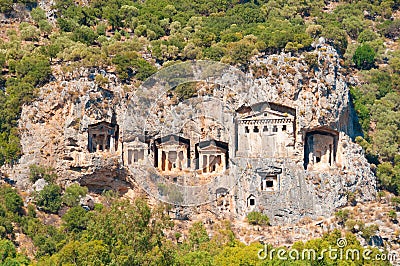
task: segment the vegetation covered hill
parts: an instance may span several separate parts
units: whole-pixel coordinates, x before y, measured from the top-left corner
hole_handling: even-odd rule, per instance
[[[56,0],[51,12],[40,8],[35,1],[3,0],[0,4],[0,11],[4,17],[0,31],[0,63],[2,70],[0,77],[0,164],[15,164],[21,154],[17,126],[22,105],[34,100],[41,86],[52,80],[55,73],[64,75],[80,67],[115,71],[128,90],[136,86],[160,68],[181,61],[195,59],[211,59],[238,66],[245,71],[250,71],[251,56],[289,51],[295,54],[310,50],[312,42],[322,36],[338,50],[342,58],[341,63],[346,69],[352,86],[351,94],[365,136],[356,139],[366,151],[369,161],[374,164],[381,188],[400,195],[400,56],[398,39],[400,31],[400,0],[351,1],[277,0],[234,1],[228,0],[213,1],[195,0],[162,1],[99,0],[84,2],[65,0]],[[8,187],[2,187],[0,201],[0,260],[3,265],[29,264],[29,259],[17,253],[13,243],[15,230],[20,230],[31,238],[36,249],[36,257],[40,265],[117,265],[170,264],[218,265],[237,264],[241,259],[251,265],[270,262],[253,262],[247,255],[258,249],[258,245],[245,246],[235,241],[229,227],[221,229],[219,234],[210,239],[200,224],[196,225],[182,245],[177,245],[160,233],[170,225],[162,211],[153,211],[140,199],[131,206],[115,200],[107,206],[98,206],[94,211],[86,212],[72,203],[62,202],[60,188],[54,185],[45,190],[46,194],[37,196],[37,204],[46,212],[57,212],[62,204],[72,206],[63,218],[63,227],[45,226],[35,215],[34,206],[24,210],[20,196]],[[309,244],[321,247],[329,244],[337,232]],[[99,76],[95,80],[100,84],[108,81]],[[354,245],[360,248],[359,244],[354,239]],[[47,204],[48,197],[54,204]],[[23,17],[28,13],[29,19]]]
[[[59,221],[36,209],[31,203],[25,209],[21,196],[8,185],[0,185],[0,265],[178,265],[345,265],[390,265],[389,260],[373,261],[360,255],[359,259],[344,256],[336,258],[329,256],[321,256],[322,250],[330,247],[337,248],[337,239],[346,237],[347,245],[343,249],[343,255],[349,250],[358,250],[361,255],[366,248],[372,252],[367,254],[371,258],[382,257],[387,251],[380,251],[375,247],[362,247],[354,233],[362,231],[362,237],[367,241],[373,236],[378,228],[376,224],[368,225],[354,215],[364,212],[360,210],[341,210],[336,215],[336,222],[343,225],[343,230],[336,229],[318,238],[304,242],[300,241],[293,243],[292,248],[302,254],[303,250],[314,249],[319,258],[307,257],[295,259],[282,260],[273,252],[264,257],[258,258],[259,251],[266,247],[256,241],[247,246],[237,240],[231,224],[226,220],[213,225],[212,231],[206,229],[202,222],[193,223],[187,232],[173,231],[173,223],[166,211],[167,206],[161,205],[151,209],[144,199],[138,198],[131,202],[108,193],[102,197],[102,202],[95,205],[94,210],[88,211],[77,205],[78,193],[71,193],[83,189],[78,187],[70,188],[62,197],[58,190],[43,189],[38,198],[54,199],[61,197],[59,203],[69,207]],[[53,206],[50,202],[42,205],[37,201],[41,208]],[[267,225],[261,222],[258,226],[265,230]],[[275,246],[275,249],[289,250],[283,246]],[[257,224],[256,220],[249,218],[249,222]],[[271,251],[274,247],[268,244],[267,250]],[[25,235],[29,240],[21,241]],[[390,219],[398,219],[387,214]],[[48,212],[57,210],[47,208]],[[289,234],[283,237],[290,238]]]

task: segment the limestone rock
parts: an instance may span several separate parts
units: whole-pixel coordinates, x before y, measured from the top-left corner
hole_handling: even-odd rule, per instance
[[[45,186],[48,185],[48,182],[46,181],[42,178],[40,179],[38,179],[33,185],[33,189],[38,192],[44,189]]]
[[[359,202],[374,199],[376,188],[376,180],[360,146],[352,142],[359,133],[356,115],[351,105],[346,78],[342,73],[337,52],[322,39],[315,44],[315,50],[295,57],[285,53],[255,58],[248,73],[225,72],[214,79],[214,83],[200,87],[196,97],[181,102],[166,92],[166,84],[154,82],[152,89],[137,89],[128,93],[114,74],[97,69],[78,69],[63,76],[56,76],[56,80],[41,88],[40,97],[32,104],[24,106],[19,123],[23,155],[12,169],[3,168],[22,188],[29,188],[29,164],[49,165],[56,169],[62,184],[77,181],[95,193],[113,189],[125,194],[131,185],[139,194],[139,188],[168,202],[182,203],[182,197],[187,200],[181,215],[195,217],[197,199],[203,199],[209,210],[224,217],[243,218],[252,210],[266,213],[273,223],[285,223],[299,220],[304,217],[329,216],[336,208],[347,204],[349,194],[354,194]],[[169,154],[173,160],[170,166],[158,141],[173,133],[189,141],[179,152]],[[93,125],[117,125],[119,134],[111,133],[104,126],[104,131],[89,132]],[[93,82],[96,75],[105,75],[110,82],[102,87]],[[206,74],[204,69],[193,67],[191,75],[199,80]],[[218,148],[221,155],[227,150],[226,156],[207,157],[207,148],[215,152]],[[203,147],[201,165],[197,146],[200,142],[208,144]],[[247,145],[238,147],[246,134],[252,134]],[[185,191],[175,191],[170,188],[180,188],[179,184],[192,185]],[[257,126],[263,121],[272,122],[271,127]],[[96,139],[96,145],[90,145],[89,138]],[[196,184],[204,184],[204,189],[196,189]],[[210,139],[221,141],[211,145]],[[249,86],[245,86],[247,79],[252,81]],[[272,121],[286,121],[279,125]],[[246,149],[244,153],[240,154],[240,149]]]

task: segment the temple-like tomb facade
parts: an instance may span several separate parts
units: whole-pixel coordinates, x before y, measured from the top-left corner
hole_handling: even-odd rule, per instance
[[[239,118],[237,124],[237,156],[242,157],[283,157],[290,156],[293,150],[295,138],[295,115],[281,110],[274,110],[268,107],[254,113]]]
[[[181,171],[190,167],[188,157],[189,159],[190,142],[189,140],[179,136],[172,134],[160,138],[155,140],[156,156],[156,165],[159,170],[165,172],[172,172]]]
[[[139,163],[140,164],[145,162],[148,154],[149,152],[148,144],[142,141],[137,137],[133,138],[135,139],[129,139],[124,141],[123,151],[124,150],[123,156],[124,164],[126,165],[130,165]]]
[[[196,145],[198,157],[198,169],[201,169],[202,173],[215,173],[213,172],[221,173],[226,170],[228,161],[228,144],[226,143],[214,140],[204,141],[200,142]]]
[[[320,127],[307,132],[305,137],[304,160],[304,165],[305,169],[310,170],[321,170],[336,166],[336,162],[337,146],[339,134],[337,131],[324,127]]]
[[[271,166],[269,167],[256,169],[256,173],[260,176],[260,191],[265,191],[270,192],[279,191],[280,189],[280,176],[282,173],[282,168],[280,168]]]
[[[94,124],[88,126],[88,148],[89,152],[108,151],[113,153],[118,150],[118,140],[119,136],[118,125],[116,124],[105,122],[105,121]]]

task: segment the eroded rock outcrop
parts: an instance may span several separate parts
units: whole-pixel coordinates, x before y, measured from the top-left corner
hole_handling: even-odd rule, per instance
[[[274,223],[292,222],[306,216],[316,217],[329,215],[338,207],[346,204],[350,194],[361,201],[374,199],[375,179],[360,147],[352,141],[357,134],[357,119],[351,106],[348,87],[343,76],[336,51],[321,40],[315,47],[315,51],[304,53],[297,57],[285,53],[255,58],[249,72],[239,78],[252,81],[244,85],[233,72],[225,71],[210,84],[198,84],[195,93],[185,100],[179,99],[162,84],[151,83],[152,91],[145,87],[127,93],[114,75],[99,71],[80,70],[72,77],[50,83],[41,89],[41,95],[35,102],[23,108],[20,123],[23,154],[18,165],[9,171],[20,186],[28,186],[28,169],[31,164],[51,165],[56,169],[62,183],[77,181],[95,191],[114,189],[125,193],[130,183],[137,190],[135,183],[156,198],[178,205],[188,214],[195,205],[206,204],[212,212],[234,218],[243,218],[249,211],[258,210],[268,214]],[[111,81],[103,89],[94,82],[95,75],[103,75]],[[204,67],[193,67],[193,82],[204,76]]]

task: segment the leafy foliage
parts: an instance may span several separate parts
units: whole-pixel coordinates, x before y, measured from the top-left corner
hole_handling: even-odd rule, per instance
[[[259,250],[265,248],[258,242],[253,242],[248,246],[236,240],[230,222],[213,225],[213,234],[209,235],[202,222],[193,223],[182,243],[178,244],[168,240],[164,232],[170,231],[172,224],[166,212],[166,206],[161,205],[152,209],[147,205],[144,199],[137,198],[132,202],[110,196],[108,205],[99,205],[92,211],[87,211],[80,207],[71,207],[62,217],[62,226],[58,227],[43,224],[41,220],[31,215],[20,214],[15,217],[4,205],[4,201],[0,201],[0,218],[7,217],[12,232],[12,224],[18,225],[22,232],[31,238],[35,247],[36,257],[32,262],[23,255],[17,251],[10,234],[5,235],[0,238],[0,265],[7,265],[75,265],[224,265],[303,265],[313,263],[312,257],[298,260],[280,260],[276,255],[268,256],[263,260],[258,257]],[[361,255],[364,250],[352,233],[342,234],[338,229],[320,238],[307,241],[294,243],[292,248],[296,248],[300,253],[305,249],[313,249],[318,253],[330,246],[334,247],[338,238],[345,237],[348,245],[344,248],[343,253],[349,248],[359,250]],[[331,260],[328,255],[318,259],[320,265],[347,264],[363,265],[368,261],[347,259]],[[358,228],[362,235],[367,240],[373,235],[378,228],[374,225],[366,226],[360,223]],[[0,193],[12,193],[18,195],[15,191],[8,186],[0,186]],[[368,247],[372,251],[371,258],[380,252],[374,248]],[[277,249],[288,249],[285,247],[273,247],[268,244],[268,250]],[[390,265],[385,261],[377,261],[375,265]],[[0,220],[0,229],[5,224]]]
[[[77,206],[79,203],[81,197],[85,196],[88,192],[88,191],[87,187],[82,187],[78,184],[72,184],[65,189],[65,192],[63,196],[62,197],[62,202],[68,206],[71,207]]]
[[[269,220],[268,216],[263,214],[259,212],[251,211],[253,212],[248,213],[247,216],[247,220],[250,224],[257,225],[269,225]]]
[[[356,50],[353,57],[353,60],[356,65],[357,68],[362,69],[369,69],[373,67],[375,60],[375,53],[373,49],[367,44],[363,45],[360,45]]]
[[[54,184],[50,184],[45,186],[42,190],[35,195],[35,199],[37,203],[37,206],[41,207],[44,211],[47,211],[53,213],[57,213],[61,206],[62,201],[61,196],[61,189],[58,185]]]
[[[77,207],[73,207],[69,209],[67,213],[62,216],[62,219],[64,223],[65,228],[70,232],[79,232],[86,229],[87,227],[88,222],[89,218],[86,212],[82,207],[78,206]]]
[[[335,213],[335,216],[338,220],[339,224],[340,224],[344,225],[351,216],[350,211],[345,209],[343,209],[339,210],[339,211]]]
[[[50,81],[52,73],[51,64],[59,64],[65,73],[79,67],[114,68],[122,82],[136,85],[154,73],[160,67],[188,59],[212,59],[236,65],[246,70],[253,55],[276,53],[284,50],[296,53],[306,51],[306,60],[312,70],[318,66],[318,57],[309,51],[314,40],[322,36],[361,70],[363,84],[350,90],[364,134],[356,139],[366,151],[368,159],[377,166],[377,174],[382,188],[400,195],[399,114],[400,55],[397,51],[385,53],[384,37],[396,40],[399,35],[400,20],[390,18],[398,8],[398,1],[341,1],[326,13],[324,1],[284,1],[280,0],[262,1],[178,1],[173,3],[166,1],[93,0],[84,5],[68,0],[55,0],[54,10],[57,14],[57,25],[51,26],[43,9],[35,8],[31,11],[32,22],[19,23],[17,30],[10,30],[0,42],[0,65],[3,70],[0,76],[0,164],[14,164],[21,154],[17,125],[22,105],[34,100],[40,87]],[[27,217],[22,214],[22,199],[10,188],[0,188],[0,237],[12,237],[14,223],[19,223],[24,233],[31,237],[37,250],[38,265],[99,265],[103,264],[122,265],[188,265],[225,265],[282,264],[277,260],[259,262],[254,255],[260,247],[257,243],[246,247],[235,240],[229,226],[210,238],[202,224],[195,224],[184,244],[176,246],[165,238],[162,232],[171,225],[161,209],[153,211],[140,199],[132,205],[118,200],[107,207],[98,205],[94,212],[85,212],[79,207],[73,207],[64,215],[62,228],[44,225],[35,216],[34,207],[30,207]],[[61,188],[51,183],[35,197],[40,208],[50,212],[57,212],[63,202],[69,206],[76,206],[78,198],[84,194],[85,188],[71,187],[61,198]],[[27,260],[13,251],[12,242],[0,240],[0,250],[8,250],[0,264],[28,264]],[[322,248],[328,245],[335,245],[334,238],[340,236],[336,231],[321,239],[295,244],[300,247]],[[9,16],[16,14],[14,8],[23,5],[30,7],[31,1],[3,0],[0,4],[0,11]],[[44,177],[49,183],[54,179],[51,169],[34,166],[31,170],[32,182]],[[192,86],[177,88],[182,98],[190,97],[196,93]],[[355,223],[343,211],[336,216],[354,231]],[[366,238],[374,233],[374,228],[356,225]],[[252,214],[251,221],[264,223],[266,219],[260,218],[260,214]],[[361,246],[349,235],[350,243],[361,250]],[[389,64],[378,69],[370,69],[383,62]],[[332,264],[332,260],[308,263]],[[108,81],[98,78],[100,87]]]
[[[130,80],[134,76],[140,80],[144,80],[156,72],[156,69],[152,66],[146,61],[142,58],[140,58],[138,54],[134,52],[123,52],[125,53],[117,54],[116,57],[111,61],[117,66],[117,73],[119,74],[120,78],[126,80]]]
[[[0,189],[0,204],[5,207],[5,210],[14,213],[20,213],[22,210],[23,203],[22,199],[15,190],[9,186],[1,186]]]
[[[21,255],[16,252],[16,249],[14,245],[11,241],[3,239],[0,239],[0,263],[3,265],[29,265],[29,261],[26,257]]]

